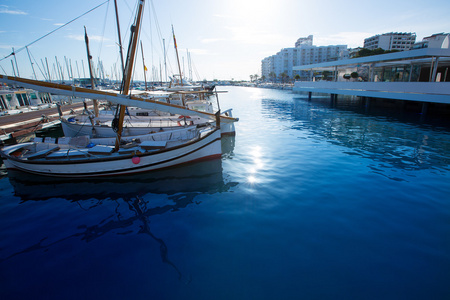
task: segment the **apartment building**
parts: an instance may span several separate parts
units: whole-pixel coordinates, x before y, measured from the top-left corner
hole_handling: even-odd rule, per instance
[[[301,79],[306,79],[310,77],[310,72],[304,71],[293,71],[293,67],[303,65],[343,59],[348,57],[348,52],[347,45],[319,46],[313,46],[313,36],[311,35],[305,38],[299,38],[295,44],[297,47],[281,49],[277,54],[264,58],[261,63],[261,75],[268,79],[274,79],[274,74],[279,80],[284,73],[288,78],[293,79],[297,74],[300,75]]]
[[[434,48],[449,49],[450,47],[450,34],[448,33],[438,33],[427,37],[424,37],[422,41],[420,42],[415,43],[412,48],[414,49],[429,48]]]
[[[406,33],[392,32],[373,36],[368,38],[364,39],[364,48],[372,50],[379,48],[386,50],[400,50],[398,51],[410,50],[414,44],[416,39],[416,33]]]

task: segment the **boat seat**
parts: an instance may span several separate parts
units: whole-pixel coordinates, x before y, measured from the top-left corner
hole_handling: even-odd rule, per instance
[[[38,143],[42,143],[44,140],[44,138],[42,137],[33,137],[35,138],[31,138],[31,141]]]
[[[52,144],[56,144],[56,138],[49,137],[45,137],[44,142],[47,143]]]
[[[131,148],[123,148],[119,149],[118,153],[121,154],[131,154],[139,152],[140,148],[138,147],[133,147]]]
[[[163,149],[166,147],[167,141],[145,141],[141,143],[140,146],[142,149],[149,150]]]
[[[27,157],[28,160],[31,160],[41,158],[46,156],[50,154],[59,150],[61,149],[57,146],[55,146],[50,148],[42,150],[28,156]]]
[[[90,142],[90,140],[89,136],[79,136],[77,137],[72,137],[69,142],[69,145],[72,146],[79,148],[83,148],[87,146]]]
[[[111,154],[113,152],[114,148],[113,147],[97,145],[89,149],[88,152],[94,154]]]
[[[88,155],[85,151],[81,151],[77,149],[63,149],[65,150],[61,150],[53,152],[46,156],[46,159],[56,159],[75,158],[83,158],[88,156]]]
[[[68,145],[71,139],[70,137],[59,137],[57,143],[58,141],[58,144],[64,145]]]

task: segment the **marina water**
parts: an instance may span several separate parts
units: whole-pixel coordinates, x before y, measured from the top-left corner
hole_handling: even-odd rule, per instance
[[[76,181],[39,179],[32,181],[22,174],[12,173],[0,178],[0,299],[450,299],[450,126],[411,112],[381,113],[365,109],[357,100],[349,98],[332,105],[329,98],[313,97],[309,102],[306,96],[289,91],[238,87],[225,87],[229,92],[221,96],[222,109],[233,107],[233,115],[241,119],[236,125],[236,137],[223,140],[224,154],[222,160],[209,161],[148,174],[116,179]]]

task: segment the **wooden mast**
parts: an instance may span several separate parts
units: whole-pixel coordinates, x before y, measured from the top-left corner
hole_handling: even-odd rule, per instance
[[[183,86],[182,77],[181,67],[180,64],[178,52],[176,40],[174,32],[173,26],[172,24],[172,29],[174,42],[174,46],[176,51],[177,60],[178,64],[180,80],[180,85]]]
[[[143,65],[144,77],[145,87],[145,91],[149,90],[147,88],[146,74],[147,68],[145,65],[144,56],[144,52],[143,48],[142,41],[140,42],[141,46],[142,59]]]
[[[117,0],[114,0],[115,6],[116,20],[118,36],[119,47],[119,51],[120,55],[122,68],[121,67],[122,78],[123,78],[125,66],[124,65],[122,42],[121,37],[119,21],[118,11],[117,4]]]
[[[85,31],[85,41],[86,45],[88,62],[89,68],[90,77],[91,81],[91,85],[92,89],[95,89],[94,74],[93,75],[92,64],[92,57],[90,53],[89,45],[89,41],[87,33],[86,27],[84,27]],[[98,101],[95,99],[93,99],[94,114],[96,118],[99,114]]]
[[[133,71],[134,62],[139,35],[141,22],[143,11],[144,4],[144,0],[139,0],[139,6],[138,11],[135,22],[131,27],[130,34],[130,41],[125,68],[122,90],[122,95],[128,95],[130,89],[131,79]],[[115,151],[119,150],[120,143],[123,127],[123,122],[125,114],[126,106],[120,104],[119,112],[118,127],[116,140],[115,147]]]

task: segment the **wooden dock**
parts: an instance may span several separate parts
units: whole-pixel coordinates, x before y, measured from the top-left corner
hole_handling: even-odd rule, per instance
[[[0,140],[3,142],[11,139],[14,140],[19,137],[28,135],[38,130],[58,125],[60,123],[58,109],[56,108],[50,108],[26,112],[18,114],[2,116],[0,118]],[[84,108],[84,103],[81,102],[68,105],[60,106],[61,110],[64,115],[69,114],[72,112],[81,112]],[[93,105],[88,104],[88,107]]]

